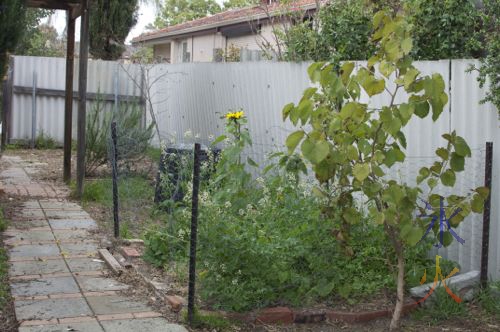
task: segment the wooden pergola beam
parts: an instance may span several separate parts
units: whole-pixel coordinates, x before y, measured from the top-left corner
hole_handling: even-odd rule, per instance
[[[25,6],[35,8],[55,10],[71,10],[80,7],[82,2],[81,0],[25,0]]]

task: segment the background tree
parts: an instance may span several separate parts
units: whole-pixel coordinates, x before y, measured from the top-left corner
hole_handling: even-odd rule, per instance
[[[481,45],[474,42],[474,37],[480,26],[480,12],[471,0],[409,0],[406,9],[406,15],[409,21],[413,26],[412,33],[414,40],[414,44],[413,55],[416,60],[429,60],[479,57]]]
[[[161,6],[160,10],[155,20],[155,26],[158,28],[163,28],[167,26],[174,25],[200,18],[220,12],[222,7],[214,0],[166,0]]]
[[[0,11],[0,78],[4,77],[8,59],[8,53],[14,51],[19,41],[22,37],[24,31],[23,27],[25,23],[26,12],[21,0],[6,0],[1,2]]]
[[[481,15],[483,23],[482,28],[477,38],[477,42],[485,46],[485,54],[481,61],[481,66],[479,70],[480,74],[478,79],[481,87],[487,84],[489,89],[483,102],[490,102],[494,104],[500,115],[500,29],[500,1],[496,0],[483,0],[484,8]]]
[[[20,46],[16,49],[16,54],[34,56],[57,57],[65,57],[65,41],[59,37],[57,31],[54,27],[47,24],[41,24],[30,32],[22,41]]]
[[[243,8],[253,6],[258,4],[260,2],[257,0],[228,0],[223,2],[223,9],[226,10],[239,8]]]
[[[130,30],[137,22],[137,18],[138,0],[93,0],[90,7],[90,20],[89,31],[90,45],[89,52],[96,58],[107,60],[115,60],[119,59],[125,49],[124,44],[126,38]]]

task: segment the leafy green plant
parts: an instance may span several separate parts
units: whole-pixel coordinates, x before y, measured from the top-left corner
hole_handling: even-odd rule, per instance
[[[495,282],[490,282],[484,287],[480,289],[477,297],[480,305],[484,310],[500,319],[500,280]]]
[[[343,243],[345,253],[349,256],[353,255],[353,250],[349,243],[353,226],[361,221],[366,211],[369,219],[382,227],[397,258],[397,301],[390,326],[391,330],[399,328],[401,311],[404,302],[405,268],[405,250],[419,242],[430,223],[429,219],[416,217],[416,210],[422,215],[427,214],[425,208],[419,207],[419,200],[424,199],[433,207],[439,207],[443,199],[447,203],[446,216],[459,209],[458,213],[451,221],[451,227],[457,227],[471,211],[478,213],[482,211],[484,200],[489,194],[487,188],[477,188],[466,196],[451,195],[445,196],[433,193],[438,183],[450,187],[454,186],[457,173],[463,171],[465,159],[472,154],[464,139],[454,132],[443,134],[447,146],[435,150],[440,159],[431,166],[421,168],[415,186],[384,177],[394,165],[405,161],[406,137],[402,130],[414,115],[424,118],[431,114],[433,122],[438,119],[448,101],[443,80],[439,74],[424,76],[413,66],[411,58],[412,42],[409,25],[402,16],[391,17],[387,12],[381,11],[374,15],[372,40],[377,46],[375,54],[368,60],[368,64],[354,71],[354,62],[343,63],[338,73],[332,63],[313,63],[308,70],[311,81],[319,86],[307,89],[298,105],[287,104],[282,115],[300,129],[288,136],[286,143],[290,154],[299,146],[305,158],[310,164],[318,182],[314,192],[325,201],[321,213],[338,228],[337,239]],[[379,108],[360,101],[362,91],[371,98],[386,92],[391,97],[388,103]],[[447,229],[441,244],[447,246],[452,242],[453,236]],[[395,102],[399,90],[404,90],[408,96],[401,102]],[[439,234],[439,224],[435,223],[431,235]],[[426,187],[421,184],[425,181],[430,190],[425,195]],[[439,211],[433,210],[432,215],[439,217]]]
[[[35,143],[35,147],[38,149],[55,149],[57,146],[57,142],[50,136],[41,131],[39,135],[36,138]]]
[[[98,167],[106,164],[108,159],[107,146],[110,135],[111,113],[105,110],[105,103],[100,93],[98,92],[96,99],[92,105],[90,112],[87,113],[86,126],[85,172],[88,175],[92,174]]]
[[[5,231],[7,228],[7,222],[4,216],[3,210],[0,206],[0,233]]]

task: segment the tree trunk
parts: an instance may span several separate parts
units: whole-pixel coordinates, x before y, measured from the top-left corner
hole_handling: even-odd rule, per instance
[[[397,240],[398,244],[399,250],[396,250],[397,254],[398,264],[397,292],[397,301],[395,307],[390,325],[390,331],[398,330],[400,327],[400,322],[404,301],[404,286],[405,266],[404,255],[401,244],[399,240]]]

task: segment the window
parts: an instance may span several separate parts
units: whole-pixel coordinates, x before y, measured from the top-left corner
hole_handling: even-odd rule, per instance
[[[182,62],[190,62],[190,52],[188,52],[188,46],[187,42],[183,42],[182,45]]]

